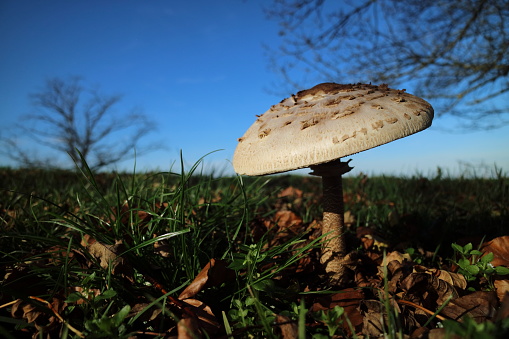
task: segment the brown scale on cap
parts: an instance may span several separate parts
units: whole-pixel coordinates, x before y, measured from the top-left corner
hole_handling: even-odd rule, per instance
[[[308,95],[312,95],[313,96],[320,92],[323,92],[324,94],[342,92],[346,92],[352,90],[352,89],[354,85],[350,84],[323,83],[321,83],[309,89],[300,91],[297,93],[297,97],[303,97]]]

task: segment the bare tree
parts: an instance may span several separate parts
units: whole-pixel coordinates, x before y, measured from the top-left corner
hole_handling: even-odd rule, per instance
[[[127,114],[120,116],[116,115],[113,108],[122,98],[118,95],[103,95],[94,90],[82,88],[80,77],[73,77],[65,80],[58,78],[54,78],[47,80],[42,90],[29,96],[37,112],[24,117],[24,123],[18,125],[18,131],[35,141],[37,145],[43,145],[69,154],[78,166],[83,166],[82,156],[88,166],[95,170],[105,167],[134,156],[134,149],[140,140],[153,130],[153,125],[145,115],[134,109]],[[21,146],[13,139],[3,139],[9,157],[23,166],[34,167],[53,167],[50,161],[33,154],[33,151]],[[143,153],[150,148],[136,149],[137,155]]]
[[[272,65],[284,75],[285,84],[297,87],[302,80],[347,82],[354,81],[386,83],[394,87],[404,83],[411,87],[414,93],[433,101],[438,115],[451,114],[465,119],[462,124],[472,128],[490,128],[509,123],[509,0],[377,0],[328,1],[324,0],[274,0],[270,8],[266,9],[268,16],[280,22],[282,40],[279,50],[270,52]]]

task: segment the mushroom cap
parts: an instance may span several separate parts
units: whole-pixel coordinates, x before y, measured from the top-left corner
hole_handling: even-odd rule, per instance
[[[432,106],[424,100],[400,90],[390,89],[386,85],[322,83],[310,89],[301,91],[273,106],[256,120],[239,141],[233,157],[233,166],[236,173],[248,175],[262,175],[283,172],[328,162],[378,146],[423,130],[431,125],[434,113]]]

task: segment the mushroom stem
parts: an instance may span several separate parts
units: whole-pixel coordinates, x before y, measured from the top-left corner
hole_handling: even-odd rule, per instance
[[[322,248],[321,262],[323,265],[331,283],[337,286],[344,286],[348,279],[345,257],[347,252],[344,234],[345,230],[344,219],[344,208],[342,182],[342,175],[353,169],[347,163],[337,160],[329,163],[311,166],[313,172],[309,174],[322,176],[323,194],[323,217],[322,234],[325,234],[324,241]]]

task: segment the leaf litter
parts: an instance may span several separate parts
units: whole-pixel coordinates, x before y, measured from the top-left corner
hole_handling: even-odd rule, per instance
[[[263,242],[260,253],[272,253],[271,249],[292,245],[260,262],[254,273],[258,277],[265,274],[272,283],[257,288],[257,293],[273,297],[278,305],[292,302],[305,304],[305,326],[308,330],[338,326],[341,330],[335,330],[333,337],[378,337],[390,332],[396,327],[409,338],[444,338],[446,333],[440,324],[446,320],[460,322],[467,316],[479,324],[509,319],[509,282],[504,275],[493,275],[492,290],[486,277],[480,276],[474,281],[467,281],[455,262],[420,248],[411,254],[407,251],[408,235],[402,234],[396,240],[371,225],[359,226],[360,215],[350,210],[344,212],[349,230],[348,237],[353,240],[348,262],[354,278],[350,287],[337,291],[330,290],[319,262],[319,246],[310,246],[320,239],[320,220],[306,218],[299,212],[316,204],[316,196],[289,185],[278,192],[270,213],[257,213],[251,221],[246,231],[254,243]],[[225,258],[211,258],[175,298],[153,276],[145,276],[138,263],[130,262],[125,254],[129,237],[106,244],[85,233],[81,238],[81,247],[70,250],[56,246],[34,250],[29,259],[16,264],[2,265],[2,285],[12,287],[21,276],[30,272],[31,267],[46,268],[75,262],[84,270],[99,266],[124,282],[125,286],[137,284],[141,280],[168,298],[166,308],[160,306],[164,299],[152,300],[142,293],[132,298],[126,319],[137,319],[132,323],[142,327],[130,334],[131,338],[154,336],[186,338],[211,337],[242,337],[253,331],[261,334],[261,325],[243,325],[235,322],[228,332],[223,316],[232,303],[215,300],[214,295],[225,295],[225,289],[239,289],[238,281],[246,281],[250,268],[232,265],[232,261]],[[26,287],[22,284],[25,296],[7,303],[8,296],[2,292],[3,306],[9,307],[12,318],[21,319],[34,326],[35,330],[25,329],[26,333],[62,333],[62,323],[69,325],[77,316],[75,307],[102,297],[104,290],[82,286],[69,286],[65,289],[53,290],[50,297],[38,298],[33,295],[48,295],[44,287]],[[500,236],[482,243],[479,250],[485,255],[492,253],[491,265],[509,267],[509,236]],[[278,307],[272,307],[274,319],[271,325],[275,334],[283,338],[296,338],[299,334],[299,320]],[[169,205],[165,202],[149,212],[138,210],[136,219],[128,218],[131,207],[124,203],[119,214],[113,209],[113,215],[122,215],[121,223],[128,224],[135,220],[137,227],[148,227],[154,214],[162,213]],[[173,260],[171,242],[153,241],[152,250],[162,260]],[[356,193],[345,192],[345,200],[351,205],[373,206],[366,193],[362,190]],[[412,216],[401,216],[393,209],[386,214],[390,227],[412,223]],[[16,211],[3,209],[8,212],[6,228],[11,228],[16,217]],[[374,202],[392,208],[396,204],[386,201]],[[214,203],[222,202],[220,195],[214,195]],[[276,265],[285,261],[290,263],[282,269]],[[83,335],[81,331],[70,326],[78,337]],[[358,185],[366,185],[367,178],[363,176]],[[207,199],[200,196],[201,204],[206,204]],[[294,261],[289,260],[296,253],[300,254]],[[69,296],[73,294],[81,296],[73,300]]]

